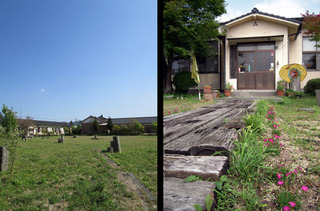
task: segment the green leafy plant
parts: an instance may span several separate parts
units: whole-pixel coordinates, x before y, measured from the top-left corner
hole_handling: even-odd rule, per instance
[[[187,182],[191,182],[199,180],[203,180],[202,179],[195,175],[191,175],[184,180]]]
[[[222,175],[219,180],[220,181],[216,181],[215,183],[217,187],[218,190],[221,190],[222,188],[223,183],[227,181],[228,180],[228,176],[226,175]]]
[[[227,90],[231,90],[232,84],[229,82],[225,84],[225,89]]]
[[[206,210],[209,211],[210,211],[213,204],[213,196],[211,194],[207,194],[206,199]],[[194,204],[194,209],[195,207],[196,211],[203,211],[202,207],[198,204]]]
[[[173,79],[173,84],[175,85],[176,89],[176,93],[183,94],[187,93],[189,89],[189,88],[194,87],[198,84],[191,78],[191,72],[188,72],[184,71],[186,72],[181,72],[176,74]]]

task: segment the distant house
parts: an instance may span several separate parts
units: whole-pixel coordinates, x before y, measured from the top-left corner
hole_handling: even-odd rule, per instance
[[[99,125],[99,128],[98,133],[108,133],[107,129],[107,125],[108,119],[103,117],[104,116],[97,117],[93,116],[89,116],[81,122],[81,128],[82,134],[94,134],[93,127],[93,123],[95,119]],[[129,125],[132,120],[135,120],[144,126],[146,132],[150,132],[149,131],[153,122],[157,122],[157,117],[132,117],[128,118],[112,118],[112,124],[115,125],[119,125],[124,124]]]
[[[32,120],[32,122],[28,128],[27,136],[42,135],[48,134],[49,133],[55,135],[63,135],[67,132],[63,129],[66,127],[70,128],[72,127],[69,123],[65,122],[46,121],[38,120]],[[21,119],[17,119],[18,124],[21,123],[23,123],[23,121],[27,121],[29,120]]]

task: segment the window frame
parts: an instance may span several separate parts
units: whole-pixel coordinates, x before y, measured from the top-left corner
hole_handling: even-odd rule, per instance
[[[304,39],[310,39],[314,37],[310,36],[303,36],[302,39],[302,61],[303,65],[306,69],[308,71],[313,72],[311,71],[317,72],[315,71],[320,71],[320,69],[317,69],[317,67],[318,65],[320,68],[320,64],[319,64],[317,65],[318,62],[319,62],[320,63],[320,59],[319,60],[319,61],[317,59],[317,53],[318,55],[319,59],[320,57],[320,47],[316,47],[316,50],[314,51],[304,51]],[[310,69],[306,67],[308,66],[306,66],[304,61],[303,58],[305,54],[315,54],[316,58],[315,69]],[[318,44],[317,41],[316,44]]]

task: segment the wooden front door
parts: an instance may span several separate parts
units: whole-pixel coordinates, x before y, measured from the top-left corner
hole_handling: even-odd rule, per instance
[[[238,89],[250,89],[271,90],[275,89],[275,60],[274,43],[252,43],[248,44],[239,44],[237,48],[237,59],[238,69],[237,73]]]

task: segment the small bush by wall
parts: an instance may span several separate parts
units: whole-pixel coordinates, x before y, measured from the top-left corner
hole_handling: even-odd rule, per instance
[[[186,94],[187,93],[189,88],[194,87],[198,84],[196,83],[195,83],[194,79],[191,78],[191,72],[180,72],[175,75],[173,79],[173,84],[175,85],[176,89],[176,93],[182,94]]]
[[[309,80],[304,88],[304,92],[307,94],[315,95],[315,89],[320,89],[320,78],[315,78],[317,79],[313,79]]]

